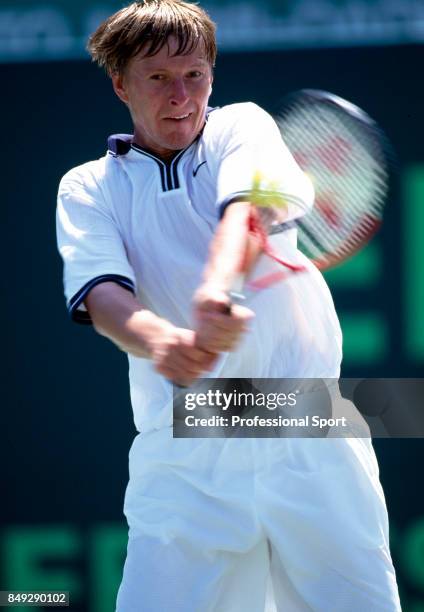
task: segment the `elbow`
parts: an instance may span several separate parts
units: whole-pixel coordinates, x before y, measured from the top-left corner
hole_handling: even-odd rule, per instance
[[[104,326],[102,326],[101,322],[97,320],[98,319],[94,316],[90,314],[92,322],[93,327],[97,334],[104,337],[108,337],[107,331],[106,330]]]

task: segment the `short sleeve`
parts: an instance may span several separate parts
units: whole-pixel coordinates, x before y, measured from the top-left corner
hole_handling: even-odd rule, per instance
[[[108,281],[114,281],[130,291],[135,292],[135,275],[128,261],[125,246],[118,227],[107,205],[100,185],[86,165],[71,171],[63,177],[59,187],[56,219],[58,248],[64,264],[64,287],[68,309],[73,320],[80,323],[90,324],[91,320],[84,304],[84,300],[89,291],[97,284]]]
[[[232,201],[247,199],[252,195],[252,189],[259,191],[264,198],[280,198],[284,202],[287,213],[286,220],[290,221],[306,213],[313,206],[314,194],[312,183],[299,167],[282,139],[279,129],[272,117],[258,106],[252,103],[244,103],[226,107],[227,115],[218,143],[220,149],[219,162],[217,169],[217,204],[221,217],[227,205]]]

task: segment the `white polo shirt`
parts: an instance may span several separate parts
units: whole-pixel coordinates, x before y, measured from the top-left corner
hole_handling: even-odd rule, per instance
[[[73,169],[64,176],[59,187],[57,219],[58,246],[64,262],[65,293],[72,318],[77,322],[91,323],[84,305],[85,296],[96,284],[111,280],[134,292],[144,306],[178,326],[193,328],[191,299],[201,280],[209,245],[226,205],[236,199],[248,199],[255,175],[261,177],[261,190],[280,193],[288,205],[288,222],[305,213],[313,204],[313,189],[284,144],[275,122],[265,111],[250,102],[209,110],[204,129],[197,139],[168,164],[137,146],[129,135],[116,135],[109,138],[109,150],[104,157]],[[251,301],[257,314],[251,329],[235,353],[222,356],[212,375],[221,377],[338,376],[341,354],[340,329],[329,292],[319,273],[307,261],[312,273],[295,275],[289,280],[259,294]],[[172,424],[172,385],[155,371],[149,360],[129,356],[131,395],[136,427],[142,432]],[[288,258],[304,259],[295,248],[295,228],[275,237]],[[318,362],[307,369],[306,364],[313,358],[310,349],[311,342],[320,345]],[[307,329],[300,311],[313,297],[313,314],[307,317]],[[320,358],[326,352],[332,354],[331,358]],[[264,260],[262,266],[273,265]]]

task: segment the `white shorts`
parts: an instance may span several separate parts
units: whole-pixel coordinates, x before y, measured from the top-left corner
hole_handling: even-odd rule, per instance
[[[389,551],[387,514],[375,456],[370,440],[341,438],[319,439],[173,439],[171,428],[136,437],[130,453],[130,480],[126,494],[125,511],[130,528],[127,557],[117,603],[117,612],[301,612],[389,612],[400,611],[395,574]],[[272,581],[273,601],[266,597],[267,587]]]

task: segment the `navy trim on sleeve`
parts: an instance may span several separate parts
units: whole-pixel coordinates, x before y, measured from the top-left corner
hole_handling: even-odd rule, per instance
[[[170,162],[166,162],[140,147],[136,144],[132,142],[131,148],[141,154],[155,161],[158,165],[160,170],[161,182],[163,191],[169,191],[180,187],[177,168],[178,163],[184,154],[192,145],[192,143],[187,147],[179,152]]]
[[[272,225],[269,231],[269,235],[271,235],[281,233],[292,229],[296,229],[297,227],[296,221],[292,220],[293,221],[290,221],[275,225]]]
[[[114,274],[107,274],[96,277],[87,283],[69,300],[68,307],[68,311],[73,321],[80,324],[91,325],[92,321],[88,312],[81,310],[77,310],[91,289],[95,287],[95,286],[104,282],[114,282],[131,292],[135,294],[135,288],[133,282],[126,277]]]
[[[221,220],[227,207],[233,202],[242,201],[251,201],[252,195],[251,191],[243,191],[239,192],[236,192],[228,196],[224,201],[219,204],[218,209],[219,219]],[[301,207],[302,202],[295,197],[287,195],[283,195],[288,204],[293,204],[297,206]],[[260,192],[261,196],[264,200],[268,198],[271,205],[274,197],[275,198],[274,192],[264,190]]]
[[[221,220],[223,216],[226,209],[231,203],[239,201],[250,201],[251,197],[251,191],[242,191],[238,192],[232,194],[225,199],[219,206],[218,210],[219,214],[219,219]]]
[[[251,196],[248,192],[239,192],[238,194],[234,194],[228,198],[220,205],[219,210],[219,219],[222,219],[225,211],[230,204],[234,202],[241,201],[249,201]],[[269,231],[269,235],[280,233],[296,228],[297,224],[295,220],[284,222],[276,225],[272,225]]]

